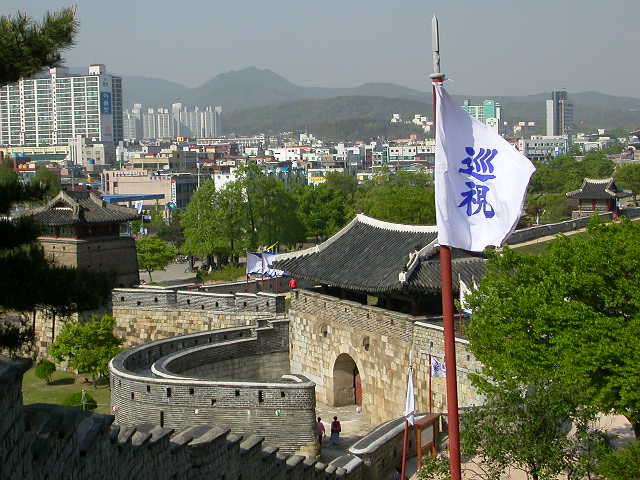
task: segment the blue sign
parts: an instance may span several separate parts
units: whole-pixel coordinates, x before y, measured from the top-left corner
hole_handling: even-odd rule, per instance
[[[168,202],[167,205],[168,208],[171,209],[175,209],[177,206],[175,202]]]
[[[107,115],[111,115],[112,113],[112,104],[111,93],[109,92],[101,92],[100,97],[100,104],[101,114]]]

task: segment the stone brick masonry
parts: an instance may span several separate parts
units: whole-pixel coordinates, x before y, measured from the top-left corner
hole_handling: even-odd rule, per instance
[[[316,384],[316,393],[318,401],[331,405],[335,404],[344,385],[337,385],[336,360],[343,354],[349,355],[355,363],[359,372],[362,386],[362,409],[373,424],[378,424],[403,415],[409,363],[412,356],[415,375],[416,405],[418,411],[428,411],[429,352],[442,360],[444,353],[443,329],[439,325],[431,324],[427,318],[410,316],[309,291],[301,290],[294,294],[289,312],[290,326],[290,363],[292,372],[303,374]],[[459,402],[461,406],[480,403],[466,375],[480,367],[467,349],[467,340],[459,338],[455,341],[458,366]],[[446,387],[444,378],[432,378],[433,412],[446,412]]]
[[[258,326],[231,328],[173,337],[149,343],[124,351],[113,359],[110,365],[112,405],[118,424],[129,427],[151,421],[165,427],[180,429],[189,426],[208,424],[228,426],[235,432],[246,435],[259,432],[271,444],[288,453],[298,452],[310,455],[316,454],[314,384],[301,376],[289,375],[288,363],[267,364],[274,355],[286,355],[288,347],[288,321],[284,320],[259,321]],[[233,365],[230,360],[245,361],[239,373],[229,370]],[[252,364],[257,377],[251,379],[241,378]],[[287,367],[282,371],[275,371],[278,365]]]
[[[263,480],[311,480],[330,479],[363,480],[361,459],[352,455],[340,457],[327,466],[301,456],[282,454],[276,448],[264,446],[260,436],[241,437],[224,428],[211,425],[194,426],[178,432],[149,423],[132,428],[112,426],[113,416],[87,413],[77,408],[40,404],[22,406],[21,387],[22,374],[29,366],[29,362],[12,362],[0,359],[0,408],[4,414],[0,417],[0,477],[4,480],[81,479],[104,480],[128,479],[179,480],[232,480],[240,479]]]

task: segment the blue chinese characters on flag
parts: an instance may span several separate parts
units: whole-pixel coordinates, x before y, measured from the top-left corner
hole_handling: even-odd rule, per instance
[[[454,102],[441,85],[436,85],[436,155],[435,178],[436,210],[439,244],[471,251],[482,251],[489,245],[499,246],[514,229],[520,217],[529,180],[535,169],[529,160],[493,130],[470,116]]]

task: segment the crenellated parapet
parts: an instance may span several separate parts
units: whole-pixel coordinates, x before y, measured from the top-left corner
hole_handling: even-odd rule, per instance
[[[227,428],[209,424],[197,425],[177,430],[149,423],[128,427],[113,424],[114,416],[88,413],[77,408],[42,404],[23,406],[20,394],[22,375],[30,364],[0,359],[0,405],[3,409],[3,415],[0,419],[0,449],[5,460],[0,465],[0,478],[10,480],[86,478],[101,480],[132,478],[160,480],[181,479],[208,479],[212,478],[265,480],[269,479],[298,480],[333,479],[361,480],[363,461],[353,455],[343,456],[326,465],[301,456],[284,453],[276,447],[265,445],[264,438],[259,433],[240,436]]]
[[[112,304],[114,309],[125,308],[162,309],[189,311],[224,312],[253,312],[274,314],[284,313],[285,299],[284,294],[275,294],[266,292],[250,293],[211,293],[202,291],[186,290],[177,290],[162,288],[120,288],[112,290]]]
[[[251,326],[214,330],[173,337],[143,344],[120,353],[110,362],[112,405],[117,424],[129,426],[151,421],[163,427],[178,429],[193,425],[214,424],[230,426],[235,433],[258,433],[287,453],[301,452],[314,455],[317,447],[314,431],[315,419],[315,384],[303,376],[290,374],[288,352],[288,321],[284,319],[261,320]]]

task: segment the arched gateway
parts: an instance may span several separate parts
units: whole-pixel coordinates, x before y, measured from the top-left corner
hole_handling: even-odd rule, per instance
[[[333,370],[333,389],[334,393],[333,402],[333,406],[354,405],[362,405],[362,389],[360,375],[357,365],[351,356],[345,353],[341,353],[336,359]]]

